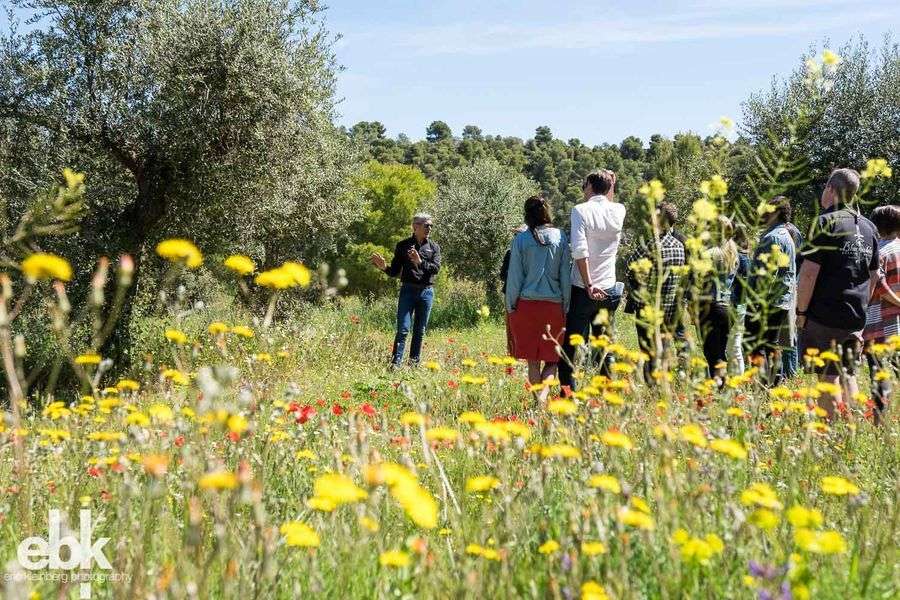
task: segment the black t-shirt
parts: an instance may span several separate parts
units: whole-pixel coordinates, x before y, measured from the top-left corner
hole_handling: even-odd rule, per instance
[[[383,272],[392,277],[400,276],[401,282],[429,286],[433,285],[436,276],[441,266],[441,252],[438,244],[428,239],[419,244],[414,236],[397,242],[392,261]],[[408,251],[414,247],[420,255],[421,263],[416,267],[408,257]]]
[[[870,221],[851,208],[825,211],[818,219],[813,238],[809,243],[803,259],[819,264],[820,269],[807,312],[808,318],[827,326],[854,331],[863,329],[866,321],[866,309],[869,298],[869,286],[870,272],[879,269],[878,238],[876,228]]]

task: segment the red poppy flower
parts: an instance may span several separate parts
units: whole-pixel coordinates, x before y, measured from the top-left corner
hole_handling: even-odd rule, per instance
[[[227,437],[231,442],[236,442],[240,441],[241,437],[240,433],[232,431],[227,432]]]
[[[456,389],[460,386],[459,385],[456,381],[450,380],[446,383],[450,389]]]
[[[360,412],[370,417],[374,417],[376,413],[375,407],[367,403],[363,403],[359,408]]]
[[[331,410],[332,413],[337,416],[340,416],[344,411],[343,407],[336,403],[332,405]]]
[[[180,435],[175,438],[174,443],[176,447],[182,447],[185,441],[184,435]]]
[[[88,468],[87,472],[89,476],[96,478],[101,477],[102,473],[101,469],[96,466],[92,466]]]
[[[296,419],[296,423],[303,424],[307,422],[311,416],[315,414],[315,410],[312,406],[308,405],[304,405],[298,410],[299,414]]]

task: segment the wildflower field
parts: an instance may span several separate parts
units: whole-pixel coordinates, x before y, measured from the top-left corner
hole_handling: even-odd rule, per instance
[[[95,538],[105,537],[112,570],[127,577],[93,584],[92,597],[369,598],[373,597],[572,598],[891,598],[898,591],[898,423],[894,415],[878,428],[865,418],[865,402],[849,407],[849,417],[827,424],[814,404],[819,389],[802,381],[766,391],[752,369],[716,391],[698,359],[683,373],[662,374],[652,390],[640,383],[630,321],[619,319],[617,337],[586,340],[583,348],[616,356],[611,378],[582,372],[583,389],[570,401],[554,395],[542,406],[526,388],[523,367],[502,356],[505,342],[502,325],[488,317],[469,330],[433,330],[427,341],[423,367],[389,372],[384,367],[392,332],[366,314],[369,307],[351,299],[303,310],[275,324],[229,320],[212,307],[158,326],[167,351],[149,359],[135,379],[111,378],[98,354],[73,357],[90,384],[86,392],[59,393],[51,404],[20,403],[17,420],[7,413],[2,434],[0,513],[4,533],[0,553],[9,578],[20,540],[46,531],[48,509],[60,509],[76,531],[80,508],[90,508]],[[50,581],[9,583],[5,597],[78,597],[78,584]],[[264,276],[273,289],[308,283],[309,271],[291,266]],[[199,265],[202,257],[192,244],[158,247],[179,268]],[[232,257],[235,274],[253,268]]]

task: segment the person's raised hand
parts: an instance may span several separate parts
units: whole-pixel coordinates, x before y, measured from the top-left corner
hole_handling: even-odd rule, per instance
[[[378,269],[383,270],[386,268],[386,262],[383,256],[378,253],[373,253],[370,258],[370,262]]]
[[[616,190],[617,177],[615,171],[610,171],[612,178],[612,184],[607,194],[607,200],[614,201]]]
[[[414,265],[419,266],[422,261],[421,257],[418,252],[415,248],[410,248],[408,252],[408,256],[410,260]]]

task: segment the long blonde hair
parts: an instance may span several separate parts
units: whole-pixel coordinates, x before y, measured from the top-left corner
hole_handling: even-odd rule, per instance
[[[721,253],[717,252],[710,252],[710,257],[718,269],[723,269],[729,272],[736,271],[739,259],[737,243],[732,239],[734,227],[731,219],[724,215],[719,215],[717,220],[719,225],[720,242],[718,248]]]

